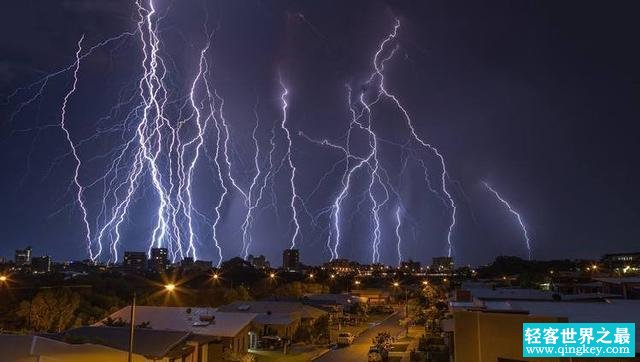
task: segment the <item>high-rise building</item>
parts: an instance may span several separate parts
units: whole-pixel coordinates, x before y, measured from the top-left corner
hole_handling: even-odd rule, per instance
[[[162,271],[166,270],[169,264],[168,253],[168,248],[152,248],[151,251],[150,268],[157,271]]]
[[[40,257],[33,257],[31,261],[31,268],[33,273],[47,273],[51,271],[51,260],[50,256],[42,256]]]
[[[133,251],[125,251],[124,254],[123,267],[130,270],[136,270],[140,271],[146,269],[147,259],[147,255],[145,252]]]
[[[255,256],[249,254],[247,258],[247,260],[254,268],[259,269],[266,269],[270,268],[270,264],[266,259],[265,255]]]
[[[407,272],[416,273],[420,271],[421,267],[421,263],[417,261],[414,261],[410,259],[410,260],[401,262],[400,269],[405,272]]]
[[[432,260],[432,267],[431,265],[432,272],[446,274],[453,272],[454,268],[454,262],[452,257],[434,257]]]
[[[298,270],[300,266],[299,254],[299,250],[297,249],[285,249],[283,252],[283,269],[290,270]]]
[[[612,269],[619,268],[623,268],[627,266],[634,267],[640,267],[640,252],[633,252],[631,253],[627,253],[607,254],[603,256],[602,261],[608,268]]]
[[[30,246],[24,249],[17,249],[15,252],[15,256],[14,260],[16,265],[19,266],[27,266],[31,264],[32,253],[32,249]]]

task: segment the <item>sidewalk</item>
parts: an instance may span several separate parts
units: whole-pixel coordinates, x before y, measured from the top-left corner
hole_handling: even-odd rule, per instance
[[[409,343],[407,348],[405,352],[402,357],[401,362],[410,362],[410,354],[412,350],[417,349],[419,343],[419,339],[424,333],[424,326],[410,326],[408,333],[405,337]]]

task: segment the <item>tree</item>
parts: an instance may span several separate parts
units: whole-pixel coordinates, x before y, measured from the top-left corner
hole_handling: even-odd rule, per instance
[[[330,338],[330,324],[329,315],[323,315],[316,320],[313,324],[311,330],[311,339],[315,341],[323,340],[328,341]]]
[[[76,318],[75,313],[80,303],[80,299],[79,295],[70,291],[69,289],[62,288],[57,290],[49,289],[40,291],[35,295],[31,301],[21,301],[18,311],[18,315],[25,319],[30,327],[36,331],[51,331],[60,332],[69,327],[75,322]]]
[[[344,311],[352,315],[355,315],[358,324],[359,323],[363,321],[367,319],[368,314],[368,306],[364,303],[358,301],[354,303],[353,303],[347,311]]]

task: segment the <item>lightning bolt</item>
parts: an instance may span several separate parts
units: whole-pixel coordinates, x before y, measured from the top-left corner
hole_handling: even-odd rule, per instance
[[[264,177],[265,182],[258,189],[256,198],[253,198],[255,188],[260,185],[258,184],[261,174],[261,169],[259,160],[260,156],[260,148],[256,133],[260,124],[260,118],[258,112],[258,101],[254,108],[254,114],[256,122],[252,132],[252,137],[254,148],[254,162],[255,174],[251,182],[247,196],[247,210],[243,224],[241,225],[242,231],[243,248],[241,254],[245,260],[247,259],[252,242],[252,235],[248,231],[254,219],[253,211],[257,208],[262,196],[266,183],[267,177]],[[271,147],[275,147],[274,143]]]
[[[77,188],[76,199],[81,210],[86,233],[87,248],[91,259],[94,260],[95,257],[93,253],[91,240],[92,240],[90,224],[88,220],[88,213],[84,198],[84,188],[79,180],[79,174],[82,162],[78,154],[78,151],[72,139],[66,123],[67,119],[67,105],[72,95],[76,92],[78,83],[78,74],[80,67],[80,55],[82,51],[82,43],[84,39],[84,34],[77,43],[76,59],[75,66],[73,73],[73,81],[71,89],[66,94],[62,102],[60,120],[60,127],[63,131],[71,149],[71,152],[75,161],[73,180]],[[101,253],[99,249],[98,254]]]
[[[261,124],[257,102],[254,108],[255,124],[251,133],[254,173],[245,179],[236,162],[242,161],[233,147],[232,134],[234,123],[227,119],[224,100],[212,80],[213,66],[209,59],[213,33],[207,30],[208,14],[204,27],[205,43],[198,50],[198,61],[184,90],[174,90],[171,75],[176,63],[164,49],[160,28],[164,16],[157,8],[154,0],[136,0],[137,20],[135,30],[102,41],[85,51],[83,47],[84,36],[78,41],[74,62],[12,93],[7,100],[27,94],[27,99],[19,104],[11,119],[40,98],[53,77],[73,72],[73,83],[62,101],[59,123],[23,129],[19,131],[44,130],[54,126],[62,129],[70,151],[56,159],[51,167],[70,156],[75,165],[69,190],[74,189],[73,203],[78,206],[82,215],[83,232],[90,258],[97,262],[108,249],[109,261],[117,261],[123,240],[125,222],[130,217],[133,204],[151,193],[153,218],[148,240],[148,251],[156,247],[168,247],[172,261],[189,256],[198,259],[202,242],[201,230],[207,225],[220,264],[224,256],[220,229],[225,220],[226,206],[234,195],[241,197],[246,210],[241,227],[242,237],[240,255],[246,258],[253,243],[252,229],[260,204],[273,209],[279,219],[275,178],[283,170],[287,170],[292,232],[289,248],[296,248],[302,240],[301,220],[308,216],[315,231],[320,219],[329,221],[319,235],[322,239],[328,231],[326,245],[332,260],[339,258],[344,236],[343,224],[354,219],[354,215],[345,215],[344,203],[347,198],[357,198],[356,214],[367,213],[371,227],[371,263],[380,263],[380,250],[386,230],[384,213],[393,211],[388,205],[394,202],[395,208],[398,261],[402,261],[401,226],[404,221],[411,221],[396,183],[400,184],[409,159],[414,159],[423,170],[427,189],[439,198],[452,214],[447,233],[448,255],[452,255],[452,239],[456,224],[456,204],[449,187],[453,182],[449,177],[444,156],[437,148],[420,137],[406,108],[385,84],[385,64],[393,59],[399,47],[397,40],[400,23],[397,19],[392,31],[379,43],[372,60],[373,68],[361,91],[355,94],[347,84],[347,101],[350,117],[344,136],[337,142],[313,139],[300,131],[297,135],[310,142],[339,152],[341,156],[322,177],[306,199],[300,196],[289,115],[289,89],[279,72],[279,103],[281,118],[275,121],[269,142],[268,158],[260,148],[259,131]],[[116,105],[96,123],[96,131],[84,139],[73,134],[69,124],[69,103],[78,90],[80,64],[99,48],[137,37],[140,43],[140,74],[119,96]],[[409,132],[405,143],[390,142],[378,134],[377,105],[389,100],[401,114]],[[201,212],[203,206],[194,191],[200,163],[207,163],[214,173],[212,182],[219,190],[209,211],[211,220]],[[382,142],[402,149],[400,177],[391,179],[384,163]],[[308,200],[313,197],[322,184],[337,174],[335,192],[316,210],[310,210]],[[117,145],[90,157],[81,148],[106,136],[116,138]],[[81,171],[92,161],[105,162],[100,175],[90,181],[81,176]],[[439,182],[433,181],[423,154],[424,150],[438,160]],[[95,204],[88,202],[88,190],[98,189],[101,194]],[[352,145],[358,135],[367,138],[364,151]],[[298,17],[320,34],[303,16]],[[529,247],[529,239],[518,214]],[[285,142],[278,142],[282,134]]]
[[[381,95],[392,101],[402,114],[405,120],[410,132],[411,139],[415,141],[425,149],[431,152],[439,159],[441,168],[441,185],[443,194],[449,205],[451,212],[451,221],[449,225],[447,234],[448,256],[451,256],[453,247],[452,237],[456,223],[456,204],[447,186],[449,178],[445,160],[443,155],[436,147],[422,139],[417,133],[413,125],[413,121],[408,112],[396,96],[388,91],[385,85],[384,68],[384,61],[391,59],[394,53],[393,50],[389,56],[379,63],[378,59],[385,49],[387,44],[396,38],[400,27],[400,21],[396,19],[393,31],[383,40],[374,56],[373,63],[375,70],[369,80],[370,83],[375,77],[379,78],[378,89]]]
[[[514,209],[511,206],[499,193],[486,182],[483,181],[485,188],[490,192],[497,198],[499,202],[505,206],[509,212],[515,216],[517,220],[522,231],[525,243],[528,253],[528,260],[531,260],[532,256],[532,252],[530,242],[531,241],[528,232],[520,214]]]
[[[289,92],[281,76],[279,76],[279,81],[282,91],[280,96],[281,104],[282,119],[280,126],[286,137],[287,145],[285,156],[286,161],[291,171],[290,178],[290,187],[291,191],[290,206],[292,214],[292,222],[294,225],[294,231],[290,243],[291,243],[290,248],[293,249],[296,247],[296,240],[300,232],[300,226],[298,218],[298,213],[296,205],[296,201],[300,199],[297,192],[295,183],[296,169],[292,159],[292,140],[290,132],[287,126],[288,117],[288,106],[287,97]]]
[[[402,241],[400,233],[401,223],[401,210],[400,206],[398,206],[395,213],[396,223],[395,233],[397,241],[398,266],[400,266],[403,259],[402,256],[401,249],[401,245]]]

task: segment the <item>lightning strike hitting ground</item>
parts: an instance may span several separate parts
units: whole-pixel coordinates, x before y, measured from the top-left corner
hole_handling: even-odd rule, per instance
[[[520,214],[515,210],[511,206],[505,199],[501,197],[499,193],[486,182],[483,182],[485,188],[495,196],[501,204],[502,203],[506,208],[509,212],[515,216],[518,222],[523,234],[524,239],[528,254],[528,259],[531,260],[532,256],[532,252],[530,243],[531,241],[529,237],[528,232]]]
[[[400,27],[400,22],[397,18],[393,32],[381,43],[379,48],[374,57],[373,64],[375,71],[375,75],[379,77],[378,89],[382,95],[393,102],[401,112],[405,118],[406,124],[410,131],[411,139],[416,141],[427,150],[431,152],[440,160],[441,170],[441,183],[442,191],[449,204],[451,211],[451,221],[449,225],[447,234],[448,252],[448,256],[452,256],[453,247],[452,236],[456,223],[456,205],[454,200],[447,187],[449,179],[444,157],[440,151],[433,145],[423,140],[417,133],[413,125],[413,122],[408,112],[401,103],[396,96],[388,91],[385,86],[384,67],[384,61],[378,62],[377,60],[385,49],[386,45],[397,37],[398,30]],[[390,55],[384,60],[389,60],[393,56],[394,50]]]
[[[292,249],[296,247],[296,240],[300,232],[300,226],[298,218],[298,214],[296,206],[296,202],[300,200],[296,188],[295,180],[296,174],[296,168],[292,160],[292,141],[290,132],[287,126],[288,106],[287,97],[289,92],[280,75],[279,81],[282,91],[280,98],[282,103],[282,121],[280,125],[287,139],[287,147],[285,157],[288,165],[291,171],[290,180],[291,195],[290,204],[292,215],[292,221],[294,225],[294,231],[291,240],[290,248]]]
[[[82,42],[84,38],[84,34],[78,42],[78,49],[76,53],[76,58],[75,67],[73,73],[73,83],[71,88],[67,93],[64,98],[61,109],[60,123],[60,127],[64,132],[76,163],[74,170],[73,180],[77,188],[77,192],[76,196],[78,204],[81,210],[83,222],[85,226],[87,246],[90,257],[93,261],[95,257],[93,253],[91,242],[91,228],[88,219],[88,214],[84,199],[84,188],[79,180],[79,174],[82,163],[75,145],[71,138],[71,135],[66,125],[67,115],[67,105],[70,98],[77,90],[78,78],[78,73],[80,66],[80,54],[82,51]]]
[[[401,250],[402,239],[400,234],[401,222],[401,209],[399,205],[396,209],[395,215],[396,219],[396,225],[395,232],[397,240],[397,246],[398,262],[398,266],[400,266],[403,259],[402,255]]]
[[[261,121],[256,102],[254,110],[255,124],[249,138],[253,148],[251,177],[243,177],[241,161],[233,151],[232,129],[236,135],[235,123],[225,115],[225,102],[213,81],[212,44],[213,32],[208,32],[206,19],[203,33],[205,40],[198,49],[196,65],[182,73],[189,80],[183,91],[175,89],[174,62],[163,41],[161,27],[166,14],[157,8],[154,0],[135,0],[138,18],[134,30],[102,41],[83,52],[84,35],[78,42],[74,62],[10,94],[7,101],[32,91],[16,108],[11,121],[40,98],[52,79],[67,73],[73,73],[73,84],[62,100],[59,124],[26,128],[20,131],[40,130],[60,126],[71,151],[57,158],[51,168],[69,157],[75,163],[71,181],[75,189],[74,202],[81,211],[85,242],[90,258],[94,261],[118,262],[122,246],[126,243],[124,229],[132,215],[133,205],[145,197],[153,217],[149,233],[148,252],[155,248],[166,248],[173,262],[188,257],[197,259],[212,246],[219,267],[224,257],[236,254],[222,249],[230,244],[222,234],[234,196],[240,197],[245,209],[239,222],[241,235],[238,249],[241,257],[247,258],[253,244],[253,227],[259,211],[271,209],[279,219],[275,179],[283,169],[288,171],[288,204],[293,231],[287,247],[297,248],[302,237],[307,215],[313,228],[317,229],[320,220],[327,220],[326,244],[331,260],[338,259],[345,236],[343,225],[350,224],[358,213],[366,213],[370,233],[371,263],[382,262],[381,249],[385,236],[395,233],[398,264],[402,261],[401,223],[413,220],[402,200],[402,177],[411,158],[422,169],[428,190],[437,196],[452,214],[447,230],[448,256],[452,255],[452,236],[456,223],[456,204],[448,186],[451,182],[442,152],[419,136],[405,107],[385,86],[385,65],[393,59],[399,47],[397,39],[400,23],[397,19],[392,30],[378,45],[372,59],[372,70],[360,91],[354,92],[347,84],[347,101],[350,117],[346,131],[340,141],[317,140],[300,131],[292,133],[289,120],[289,89],[278,73],[280,117],[274,124],[269,141],[269,152],[260,152]],[[99,49],[135,38],[139,43],[139,75],[129,87],[122,90],[117,102],[106,116],[99,119],[94,133],[84,138],[74,135],[69,108],[81,82],[79,75],[80,65]],[[294,158],[292,134],[296,134],[310,143],[337,151],[340,157],[321,178],[305,199],[300,196],[300,190],[306,190],[297,177],[304,165],[297,165]],[[404,143],[384,139],[379,126],[386,120],[377,116],[377,106],[389,100],[401,114],[409,131],[408,140]],[[204,202],[195,192],[201,163],[208,165],[212,171],[213,201]],[[83,147],[114,134],[121,137],[109,152],[85,157]],[[310,211],[308,200],[314,196],[322,184],[334,179],[336,189],[317,211]],[[384,151],[388,145],[401,150],[399,177],[390,178]],[[80,176],[89,162],[106,159],[102,174],[91,181]],[[432,182],[424,150],[438,159],[439,183]],[[355,213],[345,216],[345,200],[351,198],[356,202]],[[299,13],[298,18],[305,23],[327,44],[328,39]],[[395,229],[384,225],[387,213],[395,215]],[[521,223],[530,253],[528,236],[519,215],[509,207]],[[364,146],[354,144],[356,139],[367,139]],[[88,202],[88,192],[101,195]],[[484,184],[506,205],[495,191]]]

